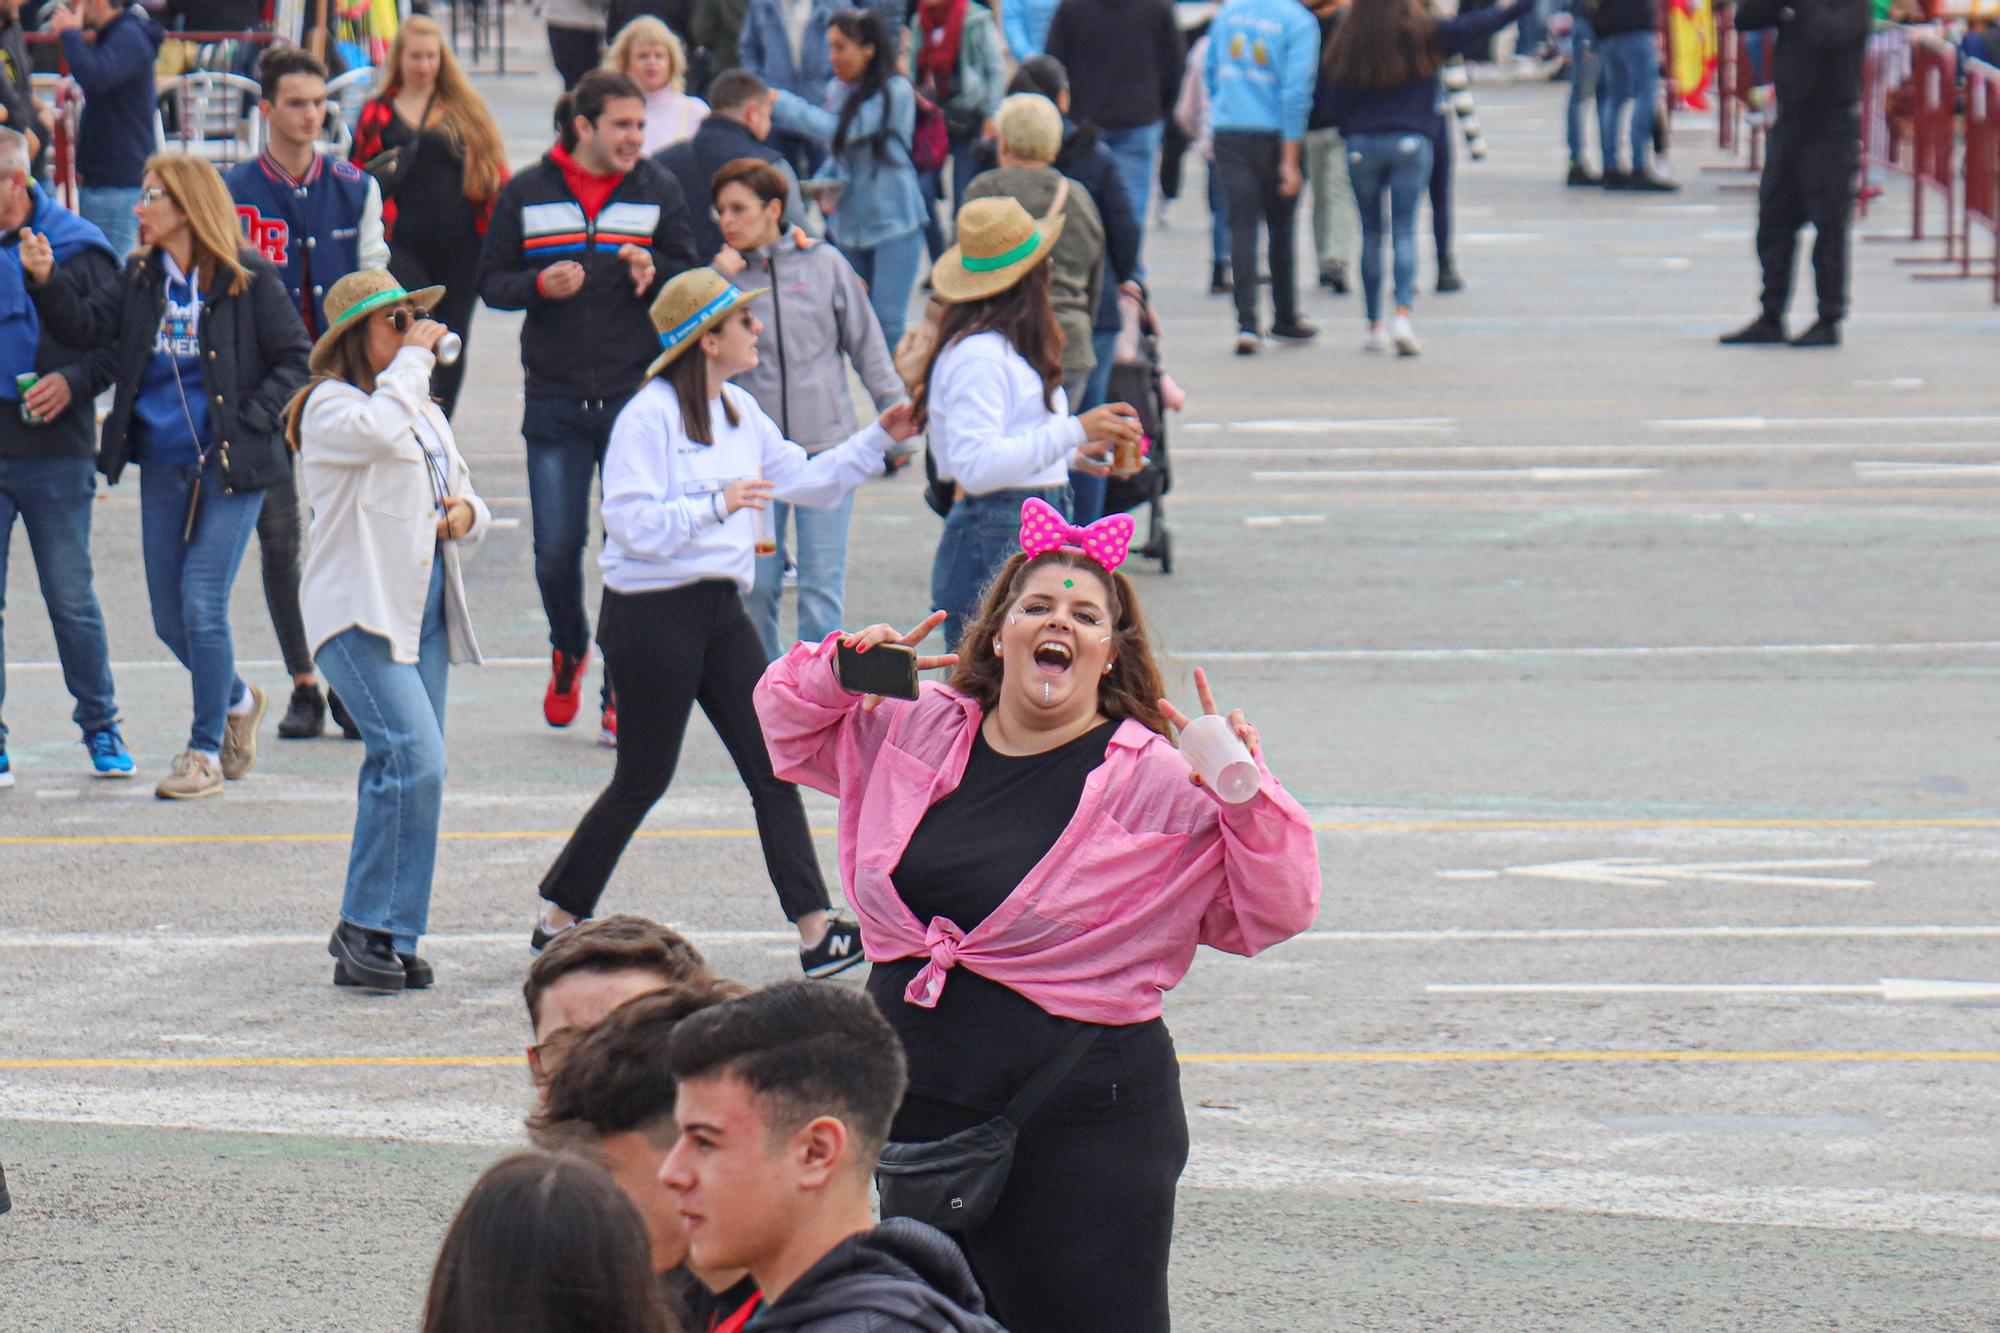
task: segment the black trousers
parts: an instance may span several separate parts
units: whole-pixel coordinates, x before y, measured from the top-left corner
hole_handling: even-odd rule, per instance
[[[1858,110],[1847,108],[1810,117],[1782,111],[1770,133],[1759,188],[1759,211],[1756,245],[1763,275],[1762,310],[1767,317],[1781,318],[1787,309],[1792,291],[1799,228],[1810,222],[1816,233],[1812,254],[1819,319],[1836,323],[1846,315],[1850,234],[1858,166]]]
[[[610,674],[618,683],[618,744],[614,775],[541,882],[541,897],[580,917],[591,915],[627,843],[672,781],[692,707],[697,703],[714,726],[751,795],[767,869],[788,921],[830,905],[797,787],[775,778],[753,702],[752,692],[768,661],[734,582],[712,580],[663,591],[628,594],[605,590],[598,633]]]
[[[447,293],[430,315],[459,335],[466,345],[459,360],[450,366],[439,364],[433,370],[431,390],[448,418],[453,413],[467,367],[470,347],[470,327],[477,304],[477,273],[482,239],[473,231],[457,237],[423,234],[419,228],[411,228],[409,219],[398,218],[397,239],[391,246],[390,270],[406,291],[432,285],[444,285]]]
[[[1218,131],[1213,136],[1215,169],[1221,173],[1229,219],[1231,266],[1239,330],[1258,332],[1258,233],[1260,225],[1268,231],[1268,256],[1276,324],[1283,325],[1297,322],[1295,231],[1298,196],[1285,197],[1279,190],[1280,139],[1277,133]]]
[[[1030,1121],[1020,1134],[1007,1183],[994,1213],[983,1226],[953,1236],[967,1256],[996,1320],[1012,1333],[1076,1333],[1080,1330],[1165,1333],[1171,1328],[1168,1279],[1177,1183],[1188,1157],[1189,1141],[1184,1105],[1178,1090],[1133,1115],[1108,1120]],[[988,1118],[945,1103],[907,1096],[891,1132],[896,1141],[933,1141]]]
[[[563,80],[565,91],[573,89],[581,78],[601,64],[604,51],[604,31],[600,29],[559,27],[551,24],[547,30],[553,63]]]
[[[283,480],[267,489],[257,525],[262,579],[268,610],[287,670],[294,677],[315,675],[315,666],[307,644],[300,601],[302,569],[302,524],[294,467]]]
[[[1433,168],[1428,187],[1437,262],[1442,267],[1451,261],[1454,217],[1452,200],[1455,122],[1453,114],[1447,110],[1436,117],[1432,128]]]

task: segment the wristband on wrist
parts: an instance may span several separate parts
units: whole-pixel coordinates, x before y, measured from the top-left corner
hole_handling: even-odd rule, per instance
[[[722,494],[718,492],[712,492],[710,497],[711,501],[711,510],[718,524],[726,522],[727,512],[724,507]]]

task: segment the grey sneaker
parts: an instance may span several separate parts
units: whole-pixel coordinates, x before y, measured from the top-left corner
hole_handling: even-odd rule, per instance
[[[169,774],[156,785],[155,794],[162,799],[194,799],[222,794],[224,782],[222,770],[204,754],[190,749],[182,751],[175,759]]]
[[[224,778],[232,781],[244,777],[254,765],[257,755],[257,738],[259,728],[268,708],[268,697],[258,686],[247,685],[252,701],[251,711],[240,716],[230,715],[226,717],[225,732],[220,752],[221,773]]]

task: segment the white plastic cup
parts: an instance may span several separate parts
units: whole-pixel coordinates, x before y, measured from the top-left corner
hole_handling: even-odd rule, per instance
[[[1223,801],[1233,804],[1244,804],[1255,795],[1261,784],[1260,771],[1247,746],[1231,728],[1227,719],[1219,714],[1206,714],[1190,722],[1180,733],[1180,750],[1205,784]]]
[[[439,339],[434,348],[434,357],[439,364],[448,366],[457,362],[462,354],[463,346],[463,339],[455,333],[447,331]]]

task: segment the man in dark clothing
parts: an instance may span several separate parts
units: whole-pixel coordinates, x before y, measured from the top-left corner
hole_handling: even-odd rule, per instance
[[[48,30],[59,34],[65,61],[86,98],[78,133],[75,164],[81,181],[78,199],[80,215],[97,225],[121,257],[135,247],[137,240],[136,208],[146,160],[156,151],[154,62],[165,31],[138,6],[122,9],[112,0],[80,0],[80,5],[62,4],[50,15]],[[85,43],[83,28],[91,29],[95,42]]]
[[[1818,301],[1817,321],[1790,344],[1805,347],[1837,346],[1847,307],[1848,250],[1858,164],[1860,83],[1872,11],[1867,0],[1746,0],[1736,10],[1737,31],[1778,28],[1773,70],[1779,117],[1770,132],[1759,190],[1759,216],[1756,245],[1763,276],[1762,311],[1749,325],[1720,339],[1727,345],[1786,343],[1784,318],[1792,290],[1798,230],[1809,221],[1817,231],[1812,256]]]
[[[0,111],[4,111],[4,125],[23,134],[28,140],[32,161],[30,173],[39,179],[44,175],[53,134],[51,112],[34,96],[31,81],[33,67],[19,19],[21,0],[0,0]]]
[[[709,113],[692,137],[656,153],[654,161],[674,175],[689,206],[696,252],[703,263],[711,262],[724,243],[709,203],[713,176],[724,164],[745,157],[769,162],[785,176],[788,190],[783,223],[788,226],[803,225],[806,215],[796,175],[782,153],[766,142],[771,131],[771,93],[761,79],[745,70],[732,69],[715,76],[708,89]]]
[[[841,988],[793,982],[693,1013],[674,1028],[668,1061],[678,1085],[675,1113],[681,1135],[665,1161],[661,1181],[677,1193],[692,1260],[705,1268],[744,1268],[754,1276],[768,1303],[755,1317],[755,1329],[827,1333],[988,1333],[996,1329],[961,1250],[940,1231],[903,1217],[871,1227],[870,1178],[907,1081],[899,1038],[866,995]]]
[[[4,605],[8,552],[15,518],[26,528],[68,689],[77,702],[74,716],[99,777],[130,778],[135,766],[121,739],[104,623],[95,593],[89,546],[95,488],[95,424],[83,351],[63,346],[42,327],[25,285],[18,244],[25,230],[45,237],[70,278],[84,291],[105,288],[117,282],[118,260],[96,227],[61,208],[29,178],[26,139],[12,130],[0,129],[0,397],[15,401],[0,405],[0,606]],[[12,785],[4,721],[0,723],[0,789]],[[23,397],[16,376],[40,374]],[[0,700],[4,700],[6,679],[0,671]]]
[[[1655,107],[1660,78],[1657,0],[1598,0],[1590,20],[1603,79],[1598,107],[1603,163],[1601,182],[1605,188],[1665,192],[1677,190],[1678,185],[1657,175],[1650,165]],[[1629,169],[1618,169],[1617,132],[1625,107],[1631,107],[1629,127]]]
[[[1116,156],[1131,208],[1143,225],[1150,201],[1154,163],[1161,141],[1163,123],[1171,116],[1183,76],[1186,53],[1171,0],[1062,0],[1050,24],[1044,51],[1064,65],[1074,92],[1074,118],[1099,129],[1104,145]]]
[[[646,105],[639,87],[623,74],[596,69],[557,102],[560,143],[539,163],[516,175],[503,189],[491,217],[480,266],[480,295],[493,309],[526,310],[520,341],[526,373],[524,423],[536,577],[550,625],[552,668],[542,707],[549,726],[567,727],[578,713],[591,640],[581,565],[590,523],[590,490],[619,410],[638,387],[660,344],[648,310],[664,282],[698,263],[688,206],[676,178],[642,154]],[[615,714],[607,681],[600,739],[615,745]]]

